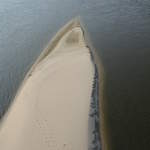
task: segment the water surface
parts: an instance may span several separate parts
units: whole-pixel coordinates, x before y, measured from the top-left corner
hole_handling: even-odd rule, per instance
[[[20,0],[1,0],[0,3],[0,112],[2,116],[5,109],[13,98],[25,74],[42,50],[57,31],[62,26],[72,18],[72,17],[80,15],[89,32],[93,43],[98,52],[101,57],[104,66],[106,83],[105,86],[105,92],[106,96],[105,103],[106,108],[107,133],[110,137],[108,142],[112,150],[128,150],[132,149],[141,150],[145,150],[150,149],[150,96],[149,92],[150,88],[150,25],[150,0],[74,0]]]

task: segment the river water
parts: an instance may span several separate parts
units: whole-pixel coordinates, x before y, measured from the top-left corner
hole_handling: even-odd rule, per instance
[[[2,114],[14,96],[18,87],[23,79],[25,74],[42,50],[57,31],[61,27],[71,19],[76,16],[80,16],[86,27],[90,35],[95,48],[96,48],[102,60],[105,72],[105,96],[106,118],[108,141],[111,150],[145,150],[150,149],[150,68],[150,0],[67,0],[1,0],[0,3],[0,113]]]

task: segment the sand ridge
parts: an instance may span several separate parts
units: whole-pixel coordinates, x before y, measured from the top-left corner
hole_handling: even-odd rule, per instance
[[[78,26],[73,26],[65,33],[62,29],[63,36],[59,39],[51,52],[44,55],[40,59],[32,71],[32,74],[25,81],[21,89],[17,95],[11,107],[3,121],[0,131],[0,148],[4,150],[35,150],[50,150],[48,149],[56,150],[87,150],[89,146],[89,117],[93,82],[94,78],[94,68],[89,49],[86,46],[82,29]]]

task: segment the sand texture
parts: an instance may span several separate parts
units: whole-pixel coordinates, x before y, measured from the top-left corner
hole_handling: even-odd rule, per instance
[[[90,117],[91,110],[91,98],[93,87],[95,72],[95,67],[93,64],[90,51],[85,42],[83,32],[78,23],[73,25],[70,23],[60,31],[43,52],[31,69],[26,77],[15,98],[11,106],[0,125],[0,149],[3,150],[88,150],[92,142],[93,137],[91,128],[93,128],[94,124],[88,122],[93,120]]]

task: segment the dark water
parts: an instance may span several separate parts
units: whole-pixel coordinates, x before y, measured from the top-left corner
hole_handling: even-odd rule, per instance
[[[107,134],[109,137],[108,142],[111,150],[146,150],[150,149],[150,68],[150,0],[60,0],[62,1],[54,0],[1,0],[0,3],[0,112],[2,115],[4,110],[12,99],[15,94],[17,89],[25,74],[42,50],[58,29],[73,17],[80,15],[89,32],[93,43],[101,56],[105,71],[105,92],[106,96],[105,101],[106,112]]]

